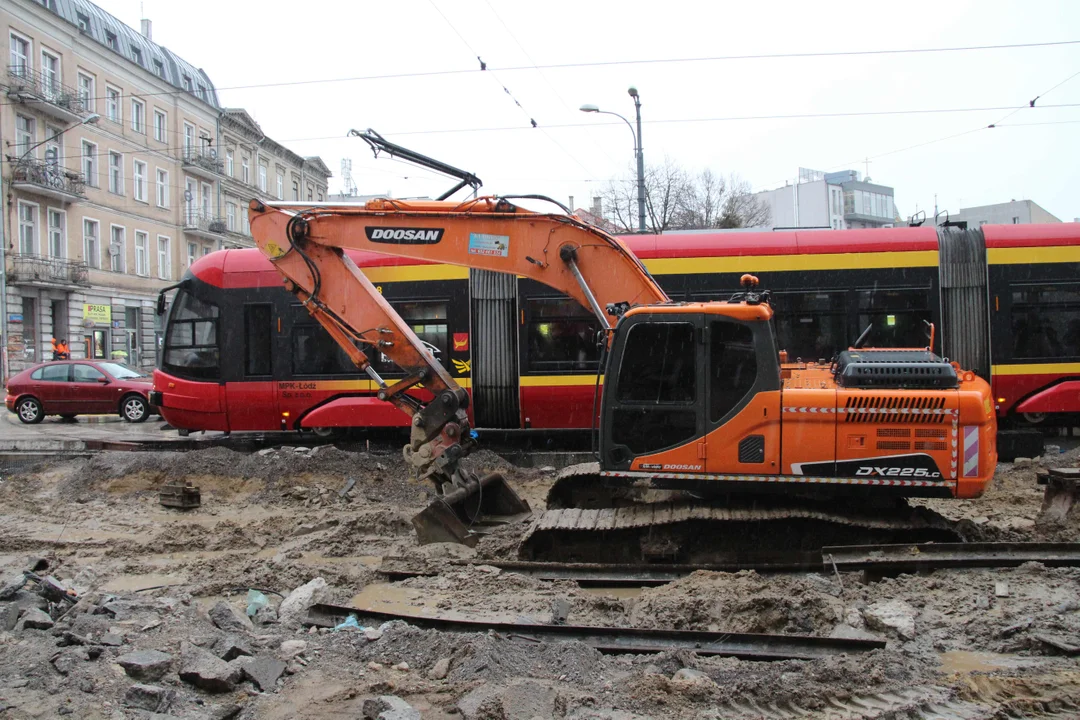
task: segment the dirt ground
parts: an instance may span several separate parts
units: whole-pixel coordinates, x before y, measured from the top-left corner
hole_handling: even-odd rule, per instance
[[[859,575],[696,573],[668,585],[644,589],[582,588],[572,581],[544,582],[483,564],[493,558],[513,559],[514,540],[525,528],[503,531],[474,550],[448,545],[417,546],[409,519],[429,499],[425,488],[411,480],[397,450],[389,446],[362,454],[327,447],[244,454],[221,448],[185,453],[104,453],[85,458],[46,461],[0,477],[0,598],[9,579],[44,557],[50,573],[82,598],[49,628],[30,627],[31,610],[45,604],[32,583],[0,602],[0,718],[362,718],[371,697],[397,695],[426,718],[791,718],[1078,716],[1080,705],[1080,661],[1066,653],[1080,642],[1080,569],[1027,565],[1012,569],[960,570],[868,581]],[[687,653],[605,656],[580,643],[544,643],[492,634],[449,634],[395,622],[365,630],[310,631],[281,599],[315,579],[311,600],[421,615],[547,623],[557,600],[568,602],[570,623],[886,639],[885,650],[814,661],[752,662]],[[1080,509],[1059,526],[1040,522],[1042,491],[1034,481],[1039,465],[1080,466],[1080,450],[1001,467],[991,489],[977,501],[922,501],[981,540],[1078,541]],[[474,470],[503,472],[536,509],[554,477],[549,469],[517,469],[484,450],[468,459]],[[202,507],[184,513],[158,505],[159,486],[180,478],[201,487]],[[377,572],[383,556],[423,558],[439,573],[391,583]],[[157,670],[125,671],[135,651],[166,653]],[[271,603],[250,622],[245,613],[248,588],[260,589]]]

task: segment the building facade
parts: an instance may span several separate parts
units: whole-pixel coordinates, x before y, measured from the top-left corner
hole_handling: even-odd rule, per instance
[[[800,168],[798,181],[780,188],[754,193],[756,197],[770,208],[770,229],[805,228],[835,229],[893,227],[897,218],[893,188],[872,183],[863,179],[857,171],[826,173]]]
[[[968,227],[975,228],[987,224],[1021,224],[1044,223],[1057,223],[1062,221],[1044,209],[1032,200],[1012,200],[1008,202],[968,208],[961,208],[957,214],[948,218],[950,222],[966,222]],[[944,220],[943,214],[939,220]]]
[[[229,152],[224,127],[233,127],[236,110],[222,110],[209,75],[152,40],[149,20],[139,33],[86,0],[6,0],[0,7],[7,62],[0,84],[0,135],[4,150],[1,194],[3,198],[2,243],[5,257],[3,327],[4,377],[51,356],[51,338],[67,339],[73,358],[116,359],[147,368],[155,364],[160,342],[160,322],[154,311],[159,290],[177,282],[197,258],[230,244],[247,245],[246,208],[251,196],[273,196],[253,189],[275,181],[276,153],[289,156],[288,179],[298,166],[299,192],[325,196],[328,171],[318,158],[303,159],[260,136],[247,160],[250,174],[242,183],[228,169]],[[232,227],[227,216],[226,196],[235,206]],[[273,154],[261,149],[272,144]]]

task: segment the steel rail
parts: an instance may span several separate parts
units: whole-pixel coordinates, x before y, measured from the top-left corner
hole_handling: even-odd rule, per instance
[[[1054,567],[1080,567],[1080,543],[938,543],[823,547],[820,552],[793,553],[763,556],[733,555],[730,562],[704,565],[670,564],[603,564],[514,561],[453,560],[449,564],[462,567],[483,564],[548,581],[573,580],[582,586],[611,587],[642,587],[663,585],[700,570],[723,572],[750,570],[761,572],[837,572],[868,571],[878,573],[913,572],[954,568],[1015,567],[1030,561]],[[438,573],[438,569],[406,558],[385,558],[379,572],[392,580]]]
[[[530,623],[491,622],[476,620],[458,620],[373,611],[344,606],[317,604],[309,608],[306,624],[318,627],[333,627],[343,622],[352,614],[361,626],[377,626],[391,620],[401,620],[420,628],[447,632],[474,633],[495,632],[512,641],[531,642],[581,642],[603,653],[651,653],[682,649],[705,655],[721,655],[755,660],[816,659],[841,654],[867,652],[884,648],[886,641],[836,638],[796,635],[778,635],[602,626],[550,625]]]

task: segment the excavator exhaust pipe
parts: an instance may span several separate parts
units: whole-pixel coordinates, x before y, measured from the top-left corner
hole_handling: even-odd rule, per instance
[[[470,479],[464,485],[438,497],[425,509],[413,517],[411,521],[415,529],[419,543],[452,542],[474,547],[485,529],[494,525],[520,521],[532,513],[528,503],[517,494],[501,474],[495,473],[483,477]]]

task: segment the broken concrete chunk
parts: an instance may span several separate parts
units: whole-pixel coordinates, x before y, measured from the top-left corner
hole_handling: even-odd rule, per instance
[[[0,579],[0,601],[8,600],[14,597],[16,593],[24,587],[26,583],[26,579],[22,572],[7,575]]]
[[[385,695],[375,698],[365,699],[362,708],[362,715],[365,720],[421,720],[420,712],[413,708],[404,700],[396,696]]]
[[[466,720],[479,720],[491,717],[524,718],[548,718],[557,716],[555,710],[558,694],[555,689],[539,681],[530,679],[511,680],[506,686],[488,684],[482,685],[466,695],[458,702],[458,709]]]
[[[1005,598],[1009,597],[1009,585],[1005,582],[996,582],[995,585],[995,597],[1001,598]]]
[[[556,598],[551,601],[552,611],[551,624],[556,625],[562,625],[566,623],[568,618],[571,607],[570,599],[565,598]]]
[[[37,608],[29,608],[22,612],[18,625],[23,629],[33,629],[46,630],[53,627],[54,622],[48,614]]]
[[[318,596],[325,592],[327,584],[323,578],[318,577],[293,590],[280,604],[278,608],[279,622],[287,624],[299,624],[306,617],[309,606],[318,601]]]
[[[446,678],[449,672],[450,666],[450,658],[440,658],[435,664],[428,673],[428,678],[435,680],[441,680]]]
[[[257,455],[265,457],[266,456],[274,454],[276,452],[275,448],[264,448],[257,451]]]
[[[213,651],[215,655],[224,661],[228,662],[242,656],[250,656],[255,654],[251,644],[246,638],[234,634],[230,634],[219,640],[213,645]]]
[[[152,681],[161,678],[171,667],[173,660],[172,655],[156,650],[142,650],[126,654],[117,658],[116,662],[123,668],[127,674],[133,678]]]
[[[211,620],[216,627],[227,632],[250,632],[254,629],[251,621],[244,615],[238,612],[227,602],[223,600],[217,603],[209,610],[208,614]]]
[[[307,642],[302,640],[287,640],[282,642],[279,649],[282,657],[287,660],[302,654],[307,650]]]
[[[111,647],[118,647],[122,645],[124,640],[121,634],[111,633],[106,633],[101,637],[100,644]]]
[[[241,668],[242,676],[248,679],[260,690],[265,692],[274,688],[278,679],[285,673],[286,663],[267,655],[237,658],[234,664]]]
[[[228,692],[234,689],[240,678],[241,672],[240,668],[219,659],[209,652],[186,641],[181,643],[181,652],[179,676],[182,680],[210,692]]]
[[[872,604],[861,611],[868,626],[874,629],[885,631],[892,630],[901,638],[907,640],[913,639],[915,635],[915,620],[916,610],[909,604],[901,600],[891,600]]]
[[[10,631],[14,629],[18,621],[22,609],[15,602],[9,602],[0,604],[0,631]]]
[[[127,707],[147,710],[153,712],[165,712],[170,704],[174,695],[173,691],[157,686],[145,684],[134,684],[126,691],[122,702]]]

